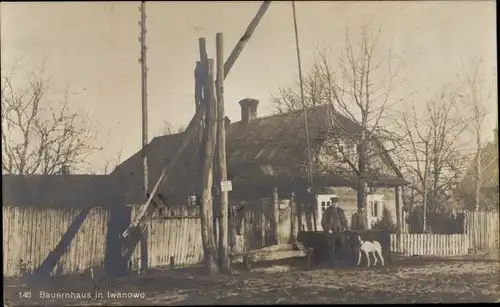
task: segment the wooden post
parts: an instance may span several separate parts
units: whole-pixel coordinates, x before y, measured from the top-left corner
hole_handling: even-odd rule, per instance
[[[219,178],[217,185],[219,193],[219,198],[217,202],[219,206],[218,212],[220,217],[219,222],[219,233],[218,243],[219,251],[218,251],[220,267],[222,271],[229,272],[230,264],[228,253],[228,232],[229,222],[228,191],[223,191],[220,187],[221,182],[227,181],[226,147],[224,99],[224,64],[223,41],[223,33],[216,33],[216,58],[217,72],[216,85],[217,107],[217,114],[218,118],[217,123],[217,153],[216,155],[218,164],[217,171]]]
[[[236,247],[237,241],[236,242],[237,237],[236,224],[236,206],[232,204],[231,208],[229,222],[229,230],[230,246],[231,252],[233,255],[236,251]]]
[[[401,198],[400,191],[401,187],[395,187],[395,196],[396,216],[396,224],[398,233],[401,233],[402,231],[402,224],[401,205],[400,196]]]
[[[200,212],[201,217],[202,237],[204,252],[205,267],[209,274],[218,273],[218,268],[215,260],[216,250],[211,229],[213,217],[212,206],[212,172],[213,160],[215,149],[215,142],[217,110],[215,104],[214,85],[213,70],[214,64],[212,59],[205,60],[207,73],[204,84],[204,103],[207,107],[207,125],[205,129],[203,144],[203,155],[201,175],[201,208]]]
[[[400,187],[395,187],[395,196],[396,216],[396,222],[397,236],[397,240],[396,247],[397,245],[397,250],[400,251],[401,241],[402,226],[401,219],[401,212],[400,193]]]
[[[273,190],[273,213],[272,217],[273,227],[273,239],[275,244],[279,244],[279,202],[278,189],[275,187]]]
[[[143,180],[144,200],[147,201],[149,194],[148,171],[147,152],[146,150],[148,142],[148,135],[147,131],[148,125],[147,100],[147,64],[146,57],[147,53],[146,40],[146,6],[145,1],[141,1],[140,10],[141,16],[140,25],[141,29],[140,33],[141,53],[140,63],[141,65],[141,89],[142,111],[142,146],[143,168]],[[142,235],[140,242],[140,274],[146,274],[148,267],[148,246],[147,242],[148,238],[148,228],[146,227]]]
[[[295,225],[296,221],[295,214],[296,216],[295,199],[295,193],[293,192],[291,193],[290,202],[290,211],[291,227],[290,231],[291,231],[290,239],[290,243],[294,243],[295,241]]]
[[[216,188],[213,186],[217,183],[216,174],[217,170],[213,165],[211,169],[212,182],[211,189],[211,206],[212,214],[211,212],[212,219],[210,228],[212,232],[212,237],[216,246],[217,244],[217,219],[218,215],[217,211],[217,207],[215,204],[217,192]],[[201,66],[201,73],[204,77],[208,74],[206,61],[208,60],[206,48],[206,39],[202,37],[203,38],[199,38],[199,47],[200,63],[204,63]],[[210,120],[208,114],[210,111],[207,109],[204,119],[200,123],[200,130],[199,137],[201,137],[201,144],[206,143],[207,134],[208,130],[207,129]],[[206,79],[203,79],[202,84],[202,98],[203,103],[207,103],[207,87]],[[203,146],[199,146],[200,156],[200,168],[203,168],[203,162],[205,153],[204,150],[205,150]],[[195,99],[197,94],[195,90]],[[200,172],[204,172],[201,169]]]
[[[266,219],[267,199],[260,199],[261,205],[260,215],[261,223],[261,246],[262,248],[266,246]]]

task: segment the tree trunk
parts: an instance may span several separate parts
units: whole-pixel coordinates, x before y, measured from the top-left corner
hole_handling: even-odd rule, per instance
[[[481,191],[481,141],[480,133],[479,129],[477,129],[476,134],[477,158],[475,170],[475,211],[479,210],[480,205]]]
[[[366,197],[365,193],[366,181],[366,164],[367,148],[365,131],[362,131],[360,143],[358,147],[358,163],[357,198],[357,204],[358,210],[355,214],[354,222],[355,220],[356,225],[352,224],[352,228],[356,229],[361,230],[369,229],[367,212],[366,207]]]

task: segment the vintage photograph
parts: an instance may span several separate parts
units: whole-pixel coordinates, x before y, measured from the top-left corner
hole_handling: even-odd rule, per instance
[[[383,304],[500,302],[500,234],[496,1],[117,1],[1,2],[0,7],[2,184],[4,306],[132,306],[298,304]]]

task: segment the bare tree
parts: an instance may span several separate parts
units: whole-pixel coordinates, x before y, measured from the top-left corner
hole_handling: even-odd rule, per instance
[[[184,132],[186,128],[184,125],[180,126],[177,128],[176,129],[173,125],[166,121],[164,121],[164,125],[162,131],[162,135],[170,135]]]
[[[106,159],[104,164],[100,170],[99,172],[91,172],[91,174],[95,175],[99,173],[101,174],[108,175],[112,173],[116,167],[120,165],[121,161],[122,151],[124,150],[120,149],[114,158],[110,158]]]
[[[401,112],[399,124],[401,129],[407,136],[406,141],[400,143],[399,157],[406,179],[411,182],[410,187],[415,201],[420,198],[425,208],[424,212],[436,211],[453,200],[456,182],[465,171],[468,157],[464,152],[465,144],[461,141],[461,137],[471,121],[460,113],[456,92],[444,86],[438,93],[434,99],[429,99],[426,103],[423,111],[420,115],[415,105],[412,106],[411,111]]]
[[[460,96],[467,111],[471,118],[469,129],[473,134],[475,138],[475,161],[473,161],[474,171],[474,181],[473,186],[474,190],[474,204],[475,210],[478,210],[482,199],[481,191],[482,179],[483,167],[482,155],[481,153],[485,143],[482,134],[482,129],[487,113],[485,103],[490,99],[492,94],[491,87],[486,87],[483,69],[482,58],[477,59],[469,59],[465,66],[465,73],[463,79],[463,92]]]
[[[346,27],[345,46],[337,62],[330,61],[325,52],[320,52],[310,73],[305,79],[305,103],[307,107],[324,104],[330,104],[332,108],[355,123],[355,129],[345,127],[333,117],[331,124],[335,133],[335,138],[331,140],[336,152],[340,154],[340,160],[351,168],[357,174],[357,198],[358,208],[361,212],[366,205],[365,200],[367,176],[371,168],[376,166],[369,161],[389,150],[381,146],[388,141],[396,142],[396,135],[385,129],[391,108],[400,102],[402,98],[394,100],[392,96],[395,89],[402,81],[399,75],[400,59],[393,56],[390,47],[382,53],[378,53],[380,48],[379,39],[381,31],[371,33],[366,24],[361,27],[359,40],[354,44]],[[277,112],[298,110],[302,108],[300,96],[297,92],[290,88],[280,90],[279,95],[271,97]],[[343,138],[351,139],[344,142],[338,142]]]
[[[93,152],[102,148],[94,145],[93,136],[89,127],[89,123],[83,115],[70,110],[67,91],[62,101],[55,103],[47,99],[46,95],[51,81],[43,76],[43,72],[30,74],[27,79],[27,83],[23,86],[16,86],[14,82],[15,70],[9,73],[2,71],[1,90],[2,147],[2,173],[26,175],[37,174],[57,174],[68,168],[74,170]]]

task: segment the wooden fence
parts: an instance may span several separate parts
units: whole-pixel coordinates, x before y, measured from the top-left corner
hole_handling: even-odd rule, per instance
[[[467,234],[453,234],[449,235],[443,234],[407,234],[391,234],[391,251],[403,254],[404,256],[421,255],[441,255],[446,256],[463,255],[468,253],[469,245],[469,238]]]
[[[62,274],[82,272],[91,267],[103,266],[104,262],[108,216],[108,211],[97,208],[81,210],[71,209],[41,209],[18,207],[7,207],[3,206],[3,255],[4,277],[20,276],[21,271],[32,272],[43,264],[54,274]]]
[[[46,268],[53,274],[66,274],[82,272],[92,267],[103,267],[105,259],[110,221],[110,210],[98,208],[81,210],[73,209],[42,209],[11,206],[3,206],[3,253],[4,277],[19,276],[22,270],[32,272],[37,269]],[[196,207],[189,208],[169,209],[156,215],[148,226],[148,266],[155,267],[170,265],[172,258],[176,266],[197,264],[202,261],[203,255],[200,218]],[[466,254],[470,247],[480,250],[485,249],[498,249],[498,238],[499,234],[498,213],[476,212],[467,214],[467,233],[462,235],[415,234],[400,234],[401,241],[397,241],[398,235],[391,235],[392,250],[407,255],[453,255]],[[237,239],[237,250],[244,251],[256,249],[274,244],[271,223],[273,206],[263,199],[252,204],[247,204],[243,217],[243,232]],[[287,200],[280,200],[278,243],[288,243],[300,230],[313,230],[314,222],[309,214],[301,213]],[[137,270],[140,266],[140,249],[138,244],[129,262],[130,269]],[[130,214],[132,219],[137,212],[139,206],[133,206]]]
[[[405,233],[402,235],[401,248],[397,247],[397,236],[393,235],[393,240],[394,251],[402,252],[402,248],[407,250],[416,251],[422,250],[422,254],[428,254],[432,252],[442,255],[450,255],[455,254],[457,250],[462,251],[465,255],[468,251],[464,250],[464,242],[468,243],[468,248],[472,248],[478,251],[494,251],[498,252],[500,247],[499,242],[500,231],[499,222],[499,212],[475,211],[455,211],[458,212],[464,212],[466,216],[465,228],[463,236],[467,237],[467,240],[463,239],[457,239],[453,237],[458,235],[432,234],[409,234]],[[420,241],[425,240],[426,236],[430,236],[428,240],[434,240],[432,244],[439,246],[448,246],[443,254],[434,250]],[[418,249],[413,246],[420,246]],[[455,243],[455,247],[451,246]],[[419,254],[419,252],[414,253]]]
[[[166,208],[154,217],[148,225],[147,236],[147,262],[150,268],[170,265],[172,260],[176,266],[183,266],[201,263],[203,258],[203,249],[201,235],[201,226],[198,207],[180,207],[173,209]],[[133,271],[137,271],[141,265],[141,255],[140,244],[138,244],[133,253],[130,260],[129,266]],[[135,205],[132,209],[132,220],[139,211],[141,205]]]
[[[500,247],[499,244],[500,229],[499,224],[499,212],[494,212],[475,211],[471,212],[467,212],[466,229],[469,239],[470,247],[479,251],[492,250],[498,252]]]

